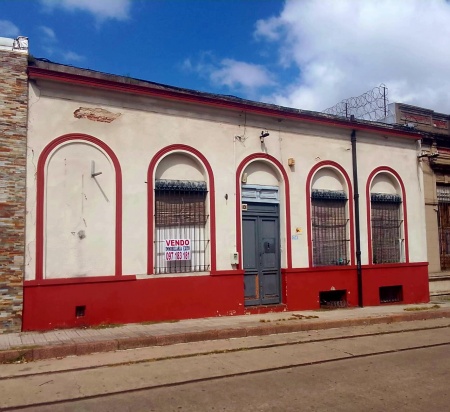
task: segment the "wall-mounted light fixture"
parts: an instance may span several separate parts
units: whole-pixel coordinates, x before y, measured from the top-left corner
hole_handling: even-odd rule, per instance
[[[270,135],[268,131],[267,130],[265,131],[261,131],[260,139],[261,143],[265,143],[264,142],[265,137],[268,137]]]

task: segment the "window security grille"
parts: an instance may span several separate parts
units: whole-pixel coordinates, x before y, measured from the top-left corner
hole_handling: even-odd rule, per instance
[[[401,256],[403,240],[402,237],[402,225],[403,221],[401,218],[401,197],[398,195],[371,193],[371,214],[372,236],[372,255],[374,264],[389,263],[396,263],[401,262]]]
[[[349,220],[346,215],[347,196],[343,191],[313,190],[311,195],[312,219],[313,266],[322,266],[345,265],[349,264],[348,252],[349,248],[348,229],[348,224]]]
[[[446,270],[450,269],[450,186],[443,185],[439,185],[437,188],[438,210],[438,225],[440,249],[440,256],[441,270]]]
[[[207,234],[206,226],[209,216],[206,212],[206,201],[207,189],[206,182],[200,182],[173,180],[156,180],[155,185],[155,225],[156,229],[155,238],[155,274],[194,272],[206,271],[210,268],[208,262],[209,254],[209,238]],[[189,240],[189,254],[168,254],[169,246],[168,242],[178,240]]]

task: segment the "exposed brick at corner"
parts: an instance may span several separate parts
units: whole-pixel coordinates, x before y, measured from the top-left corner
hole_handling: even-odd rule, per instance
[[[27,80],[27,54],[0,50],[0,308],[0,331],[20,331],[21,327],[25,237],[26,152],[27,114],[28,85]]]

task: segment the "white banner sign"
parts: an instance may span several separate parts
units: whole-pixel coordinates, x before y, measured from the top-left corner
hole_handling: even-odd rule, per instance
[[[190,260],[191,258],[191,243],[189,239],[165,239],[165,261]]]

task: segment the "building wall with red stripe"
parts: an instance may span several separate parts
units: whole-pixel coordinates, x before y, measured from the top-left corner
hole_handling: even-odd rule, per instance
[[[245,314],[243,287],[241,206],[240,193],[244,173],[249,166],[274,175],[280,190],[282,301],[274,310],[319,309],[319,292],[344,289],[349,307],[358,305],[357,270],[355,256],[355,236],[350,129],[329,124],[315,124],[302,119],[293,119],[280,112],[278,117],[260,113],[155,96],[134,95],[120,91],[90,88],[77,84],[55,83],[48,79],[38,79],[30,89],[30,119],[27,194],[27,244],[24,310],[24,330],[39,330],[97,324],[172,320],[199,317]],[[402,303],[428,301],[428,286],[421,170],[417,164],[415,140],[410,136],[397,135],[380,130],[357,130],[357,146],[360,204],[363,299],[364,305],[379,305],[379,287],[402,286]],[[77,144],[90,145],[100,151],[112,167],[97,179],[110,179],[114,203],[113,236],[107,258],[101,241],[93,242],[76,267],[64,261],[63,270],[55,276],[47,269],[55,259],[66,259],[47,249],[47,242],[59,229],[56,224],[49,228],[49,205],[58,195],[47,196],[49,182],[60,181],[49,166],[61,147],[76,147]],[[159,275],[154,273],[154,185],[155,173],[161,161],[172,154],[183,155],[195,160],[204,172],[208,184],[209,234],[209,271],[196,273]],[[312,179],[317,170],[325,167],[331,168],[342,175],[348,191],[349,245],[350,261],[348,266],[313,267],[311,259],[310,195]],[[404,190],[405,260],[395,265],[372,265],[370,257],[370,194],[366,190],[374,174],[382,171],[389,172],[400,182]],[[109,270],[98,274],[82,269],[92,267],[97,257],[110,260]],[[239,252],[239,264],[232,264],[230,254]],[[79,171],[91,183],[91,169]],[[262,130],[270,132],[262,144],[260,139]],[[87,240],[91,229],[89,223],[84,230]],[[69,208],[81,207],[73,202]]]

